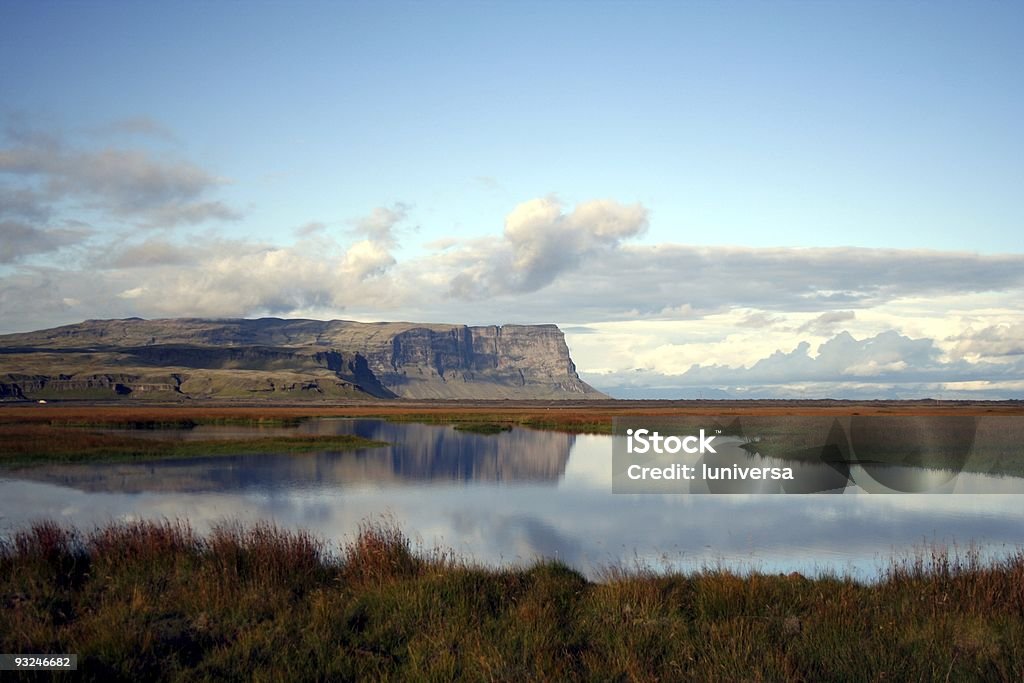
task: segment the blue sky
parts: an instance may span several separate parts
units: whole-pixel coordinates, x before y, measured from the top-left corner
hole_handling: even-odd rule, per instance
[[[645,390],[884,395],[1023,395],[1019,307],[1024,181],[1023,6],[1018,3],[817,2],[777,3],[61,3],[0,1],[0,117],[0,216],[8,245],[0,244],[0,331],[23,330],[87,318],[126,315],[273,315],[480,322],[552,321],[578,330],[568,336],[579,366],[593,383],[624,394]],[[811,361],[840,349],[844,330],[860,345],[824,369],[808,372],[799,350]],[[792,383],[757,366],[777,352],[795,354]],[[928,354],[907,343],[875,356],[886,334],[934,343]]]

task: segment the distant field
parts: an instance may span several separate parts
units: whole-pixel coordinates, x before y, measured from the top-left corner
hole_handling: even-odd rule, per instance
[[[294,420],[310,417],[375,417],[433,422],[503,422],[585,428],[600,432],[610,432],[612,418],[633,416],[802,415],[964,415],[975,416],[1024,415],[1024,401],[979,402],[925,401],[646,401],[600,400],[570,401],[426,401],[392,400],[388,401],[359,401],[318,404],[258,403],[201,403],[193,405],[142,405],[60,402],[46,404],[0,403],[0,423],[29,422],[129,423],[136,422],[170,423],[188,421],[199,423],[223,421],[254,422],[272,420]]]

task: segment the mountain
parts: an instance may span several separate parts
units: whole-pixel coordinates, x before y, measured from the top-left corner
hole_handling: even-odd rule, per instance
[[[515,325],[472,327],[461,325],[405,323],[367,323],[297,319],[134,319],[96,320],[34,332],[0,335],[0,400],[103,399],[257,398],[284,399],[309,398],[521,399],[604,398],[602,394],[579,379],[561,331],[554,325]]]

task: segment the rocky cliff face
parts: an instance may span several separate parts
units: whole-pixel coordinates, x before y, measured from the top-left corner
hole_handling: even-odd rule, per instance
[[[592,395],[595,391],[579,379],[561,331],[555,325],[463,327],[444,330],[416,327],[394,335],[389,346],[369,353],[366,360],[383,383],[401,396],[413,398],[515,398],[520,397],[549,398]]]
[[[523,399],[595,398],[604,396],[579,379],[561,331],[554,325],[469,326],[270,319],[242,320],[171,319],[167,320],[98,320],[30,333],[0,336],[0,399],[72,398],[147,397],[243,397],[314,398],[368,396],[380,398]]]

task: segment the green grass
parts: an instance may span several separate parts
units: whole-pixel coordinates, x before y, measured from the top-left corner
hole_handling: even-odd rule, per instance
[[[737,575],[720,569],[665,575],[642,571],[611,571],[598,583],[553,560],[508,570],[481,567],[440,552],[419,553],[398,528],[368,524],[337,553],[307,533],[226,524],[201,537],[183,523],[119,523],[84,535],[46,522],[19,533],[0,550],[0,652],[78,653],[77,680],[114,681],[291,680],[419,680],[710,681],[1019,680],[1024,669],[1024,554],[983,565],[974,554],[955,555],[938,549],[892,565],[877,582],[866,584],[838,576],[811,580],[797,575]]]
[[[60,462],[107,462],[268,453],[299,453],[317,451],[349,450],[385,446],[385,442],[371,440],[353,435],[304,435],[187,441],[150,439],[132,436],[129,430],[112,433],[91,431],[87,429],[53,427],[46,425],[0,425],[0,467],[18,467]]]

